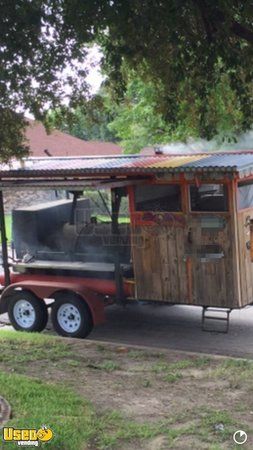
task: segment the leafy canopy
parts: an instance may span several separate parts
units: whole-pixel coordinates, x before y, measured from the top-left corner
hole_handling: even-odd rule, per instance
[[[147,146],[153,146],[157,144],[166,144],[170,142],[181,141],[186,141],[189,137],[198,139],[202,135],[201,122],[199,119],[199,109],[201,106],[201,101],[199,97],[195,96],[190,103],[185,100],[185,87],[182,83],[178,95],[178,101],[177,122],[168,122],[159,109],[160,90],[162,87],[151,82],[144,82],[137,77],[128,82],[126,93],[123,100],[114,108],[114,119],[108,124],[108,128],[113,132],[120,142],[121,145],[127,153],[134,153]],[[211,90],[207,100],[209,104],[207,115],[208,126],[215,131],[219,142],[225,140],[229,141],[234,140],[237,132],[241,131],[243,124],[243,116],[235,94],[230,87],[227,75],[224,75],[216,86]]]
[[[100,89],[99,93],[87,99],[83,99],[82,103],[75,109],[71,110],[65,107],[57,108],[54,110],[48,112],[46,119],[46,123],[49,128],[57,128],[74,136],[87,141],[90,140],[98,140],[110,142],[113,142],[117,140],[115,133],[108,126],[115,118],[115,107],[108,94],[104,89]]]
[[[22,130],[25,126],[24,111],[28,111],[34,114],[37,119],[43,119],[47,108],[54,107],[63,101],[70,101],[70,105],[75,105],[86,90],[84,78],[85,73],[81,65],[86,53],[83,42],[89,43],[92,36],[88,29],[83,36],[83,40],[79,39],[74,28],[66,18],[64,11],[65,7],[64,2],[56,0],[50,1],[37,1],[24,0],[8,1],[0,0],[0,132],[1,136],[0,145],[1,160],[8,160],[12,155],[23,156],[28,148],[22,143],[23,139]]]
[[[54,0],[40,1],[20,0],[7,2],[0,0],[1,13],[0,22],[0,128],[5,126],[4,115],[12,123],[22,124],[22,115],[16,116],[13,111],[29,109],[38,118],[42,118],[46,108],[54,108],[67,97],[71,107],[76,106],[86,90],[83,66],[86,46],[93,42],[99,43],[104,53],[103,69],[107,73],[109,85],[116,99],[122,99],[129,81],[129,70],[135,73],[141,81],[154,86],[159,94],[154,100],[154,113],[168,125],[172,133],[183,127],[187,116],[194,108],[195,127],[201,137],[211,138],[220,130],[211,113],[214,93],[225,77],[231,99],[240,117],[236,122],[236,130],[245,130],[252,125],[252,78],[253,8],[251,0],[169,0],[86,0]],[[16,140],[12,144],[5,132],[0,147],[2,159],[7,159],[17,152]],[[17,139],[19,134],[17,128],[14,134]],[[17,153],[21,154],[21,146]]]
[[[185,101],[184,96],[185,88],[181,87],[179,94],[182,98],[179,100],[178,117],[178,124],[168,123],[159,109],[162,87],[151,82],[145,82],[131,73],[129,79],[123,99],[118,102],[113,101],[108,89],[102,88],[99,93],[72,112],[64,108],[57,109],[48,115],[48,122],[51,127],[58,128],[84,140],[118,141],[126,153],[135,153],[147,146],[153,146],[157,144],[165,144],[176,141],[186,141],[189,137],[198,139],[201,134],[201,125],[199,119],[199,106],[201,102],[197,96],[191,103]],[[216,142],[233,141],[237,132],[241,130],[243,118],[237,99],[229,84],[228,77],[226,73],[210,93],[209,99],[208,120],[210,125],[217,130]]]
[[[110,75],[110,79],[118,88],[119,93],[124,87],[124,83],[128,79],[129,67],[144,81],[153,85],[157,93],[153,97],[154,113],[162,116],[165,123],[169,125],[172,136],[180,130],[180,136],[187,121],[195,122],[194,128],[200,137],[211,138],[220,132],[220,125],[216,115],[226,114],[228,109],[216,108],[218,97],[225,106],[234,107],[240,117],[235,120],[234,132],[246,130],[252,125],[252,111],[253,89],[252,83],[253,67],[252,63],[253,35],[253,6],[251,1],[202,0],[148,1],[133,0],[125,3],[113,1],[115,17],[108,26],[108,34],[100,36],[106,53],[105,66]]]

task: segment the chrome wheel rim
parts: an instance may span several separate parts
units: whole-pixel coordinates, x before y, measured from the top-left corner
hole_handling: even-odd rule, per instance
[[[30,302],[25,299],[20,299],[20,300],[16,302],[14,307],[13,310],[13,315],[16,322],[19,326],[25,329],[27,329],[33,326],[35,322],[36,318],[36,315],[35,310],[33,306]]]
[[[63,330],[68,333],[75,333],[79,328],[81,324],[81,315],[79,310],[73,304],[69,303],[65,303],[59,307],[57,314],[57,319],[58,323]]]

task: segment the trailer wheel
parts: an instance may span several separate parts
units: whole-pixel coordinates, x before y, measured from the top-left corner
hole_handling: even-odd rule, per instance
[[[64,293],[61,297],[57,297],[55,302],[52,307],[51,314],[51,318],[53,326],[55,330],[59,335],[67,337],[83,338],[87,337],[92,330],[93,326],[93,322],[91,314],[89,309],[85,301],[74,294],[68,293]]]
[[[15,291],[11,296],[8,302],[8,312],[9,318],[13,327],[17,330],[31,332],[39,332],[43,330],[46,326],[48,319],[48,313],[47,308],[43,300],[38,298],[32,293],[28,291],[22,290],[24,291]]]

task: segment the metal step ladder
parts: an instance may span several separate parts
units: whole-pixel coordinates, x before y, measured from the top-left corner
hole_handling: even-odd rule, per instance
[[[228,333],[229,328],[229,324],[230,314],[232,310],[232,309],[227,308],[205,307],[204,305],[202,312],[202,331],[214,332],[221,333]]]

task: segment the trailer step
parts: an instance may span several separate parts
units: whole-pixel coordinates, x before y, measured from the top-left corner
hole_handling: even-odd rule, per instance
[[[204,307],[203,306],[202,315],[202,331],[214,332],[221,333],[228,333],[229,328],[229,324],[230,314],[232,310],[233,309],[226,308]],[[222,327],[218,326],[217,327],[217,323],[222,324]],[[212,327],[215,323],[216,325],[216,326]]]

